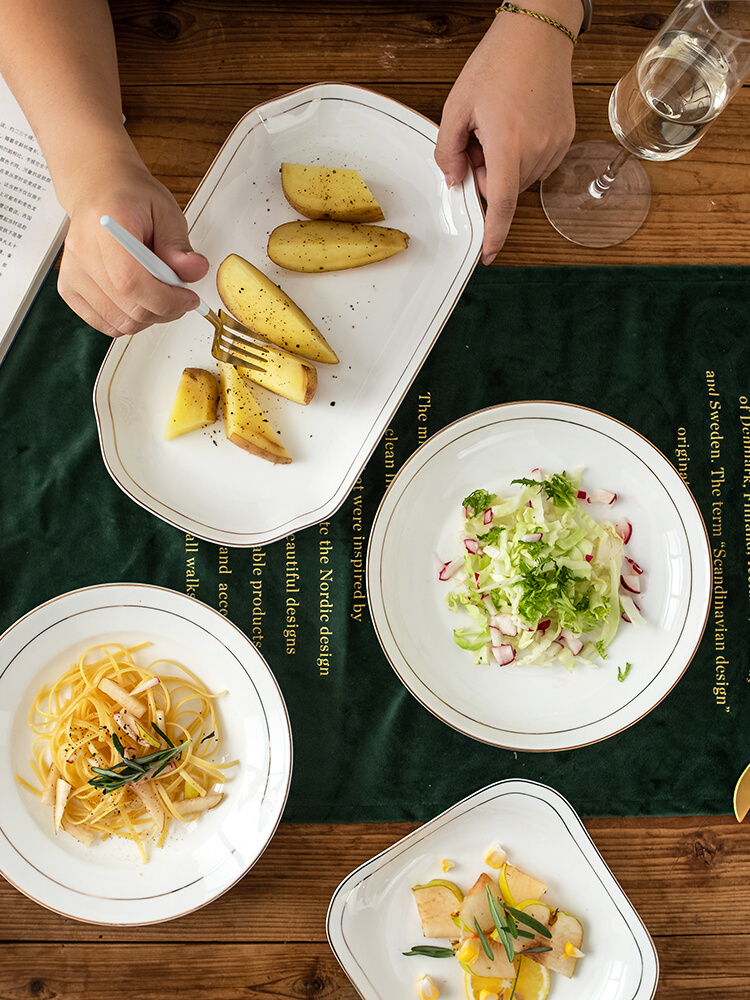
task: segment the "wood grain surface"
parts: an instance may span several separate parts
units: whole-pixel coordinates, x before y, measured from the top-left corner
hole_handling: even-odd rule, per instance
[[[459,70],[489,24],[495,4],[474,2],[266,2],[209,0],[112,0],[127,126],[147,165],[185,205],[236,121],[252,107],[295,88],[329,79],[364,85],[403,102],[439,123],[442,105]],[[326,942],[325,917],[332,893],[347,873],[415,828],[411,824],[282,825],[265,854],[247,876],[210,907],[170,923],[134,929],[110,929],[77,923],[43,909],[0,878],[0,1000],[110,1000],[199,1000],[268,1000],[274,998],[352,1000],[356,995]],[[661,966],[658,1000],[749,1000],[750,988],[750,834],[731,817],[586,819],[590,835],[654,938]],[[645,164],[653,187],[652,209],[642,229],[623,246],[593,251],[577,247],[555,234],[542,213],[537,189],[523,192],[507,244],[495,266],[574,264],[750,263],[750,93],[746,87],[691,154],[667,164]],[[607,104],[611,90],[673,6],[661,0],[596,0],[594,26],[579,42],[573,61],[579,139],[608,139]]]

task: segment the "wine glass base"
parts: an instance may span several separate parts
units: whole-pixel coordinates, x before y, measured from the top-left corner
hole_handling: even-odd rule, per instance
[[[573,145],[558,168],[542,182],[540,189],[542,206],[550,223],[565,238],[579,245],[596,248],[611,246],[624,242],[638,230],[647,216],[650,205],[650,187],[647,174],[637,157],[631,156],[620,166],[610,187],[598,198],[591,193],[595,181],[623,150],[619,145],[603,142],[589,141]]]

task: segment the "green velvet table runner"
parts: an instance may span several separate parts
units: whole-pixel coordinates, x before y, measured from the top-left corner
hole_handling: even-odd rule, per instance
[[[330,520],[267,546],[237,551],[199,541],[155,518],[128,499],[111,480],[101,459],[92,404],[93,383],[109,343],[64,307],[51,274],[0,370],[0,630],[45,600],[78,587],[117,581],[153,583],[188,594],[223,612],[254,641],[280,683],[291,717],[295,753],[293,782],[284,819],[296,821],[426,820],[471,792],[501,778],[522,777],[553,785],[583,815],[729,813],[735,781],[750,759],[748,622],[750,615],[750,345],[747,337],[750,272],[746,268],[490,268],[477,271],[348,500]],[[400,466],[423,440],[450,422],[491,404],[532,399],[560,400],[601,410],[641,432],[672,461],[696,498],[708,527],[715,577],[714,603],[701,647],[684,676],[664,701],[633,727],[599,744],[555,754],[517,753],[484,745],[449,728],[420,706],[403,687],[380,649],[366,609],[364,562],[368,533],[384,490]],[[321,637],[320,543],[330,556],[330,636]]]

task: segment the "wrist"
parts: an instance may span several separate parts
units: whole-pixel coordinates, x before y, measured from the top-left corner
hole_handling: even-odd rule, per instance
[[[67,146],[49,164],[57,197],[67,214],[72,217],[81,206],[95,199],[101,191],[118,189],[128,184],[129,180],[142,173],[148,176],[148,171],[123,126],[116,126],[112,128],[94,128],[81,130],[74,145]]]
[[[539,25],[544,27],[548,30],[556,31],[564,37],[569,31],[571,38],[571,42],[575,40],[580,32],[584,17],[584,7],[581,0],[525,0],[512,0],[516,6],[557,23],[550,24],[534,18],[528,14],[505,12],[498,9],[496,20],[502,17],[516,17],[530,21],[537,20]]]

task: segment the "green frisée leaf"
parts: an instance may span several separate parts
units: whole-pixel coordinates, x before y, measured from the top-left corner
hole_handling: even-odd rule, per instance
[[[471,510],[475,516],[480,513],[488,509],[493,503],[497,496],[482,489],[478,489],[473,492],[463,500],[463,506]]]

